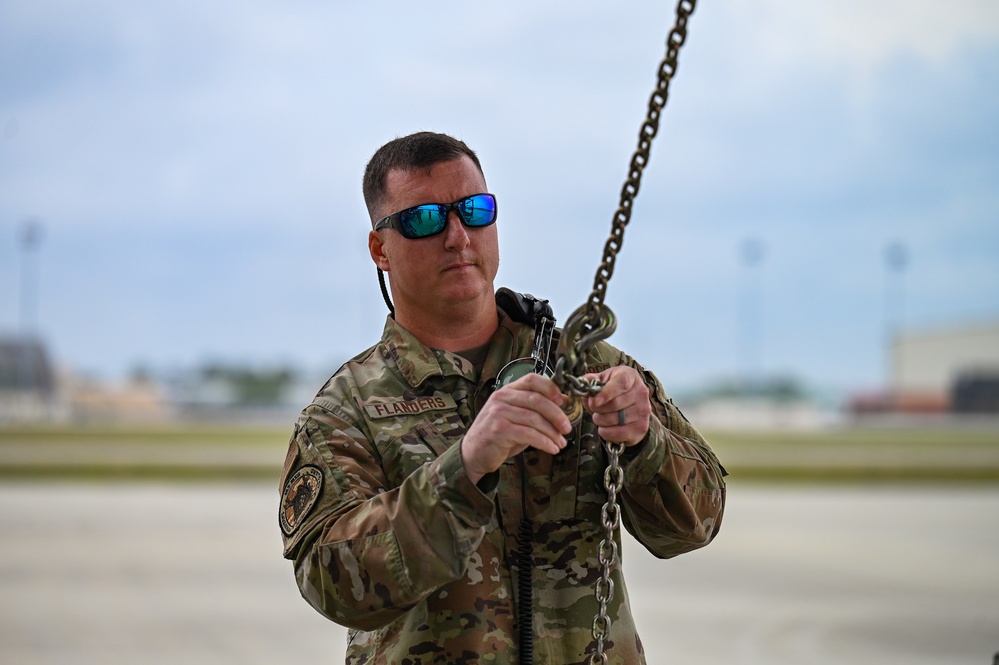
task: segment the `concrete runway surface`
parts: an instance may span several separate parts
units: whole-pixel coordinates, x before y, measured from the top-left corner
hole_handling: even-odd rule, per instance
[[[999,646],[999,487],[773,487],[732,485],[722,533],[709,548],[668,561],[655,560],[629,538],[623,553],[633,608],[651,663],[770,665],[849,664],[991,664]],[[277,488],[260,484],[130,484],[0,483],[0,664],[263,664],[299,662],[342,663],[346,631],[319,616],[299,598],[289,563],[282,559],[276,516]]]

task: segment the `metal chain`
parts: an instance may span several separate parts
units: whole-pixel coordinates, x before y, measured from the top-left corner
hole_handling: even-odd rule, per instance
[[[666,40],[666,53],[658,68],[657,84],[648,101],[647,116],[640,129],[638,144],[631,161],[628,176],[621,190],[619,206],[613,216],[611,232],[605,245],[601,262],[596,272],[592,291],[586,303],[572,314],[565,325],[567,331],[576,318],[581,319],[576,327],[584,335],[579,341],[564,334],[565,344],[560,343],[555,382],[565,388],[564,375],[580,375],[585,373],[584,350],[599,340],[587,337],[591,335],[606,337],[610,332],[603,333],[607,319],[613,320],[613,315],[604,304],[607,287],[614,270],[616,258],[622,247],[625,229],[631,218],[633,202],[639,191],[642,174],[649,160],[652,141],[658,133],[661,114],[668,100],[669,86],[678,66],[678,54],[687,37],[687,23],[696,6],[696,0],[679,0],[676,10],[676,21]],[[570,353],[571,346],[575,346],[575,353]]]
[[[615,535],[620,525],[621,511],[616,499],[623,486],[623,471],[619,458],[625,447],[623,443],[604,443],[609,463],[604,474],[604,486],[607,493],[607,499],[601,510],[601,521],[604,531],[604,536],[599,545],[598,560],[602,567],[601,576],[595,584],[594,593],[599,607],[592,624],[592,633],[596,642],[595,651],[590,657],[591,665],[597,663],[608,664],[607,656],[604,650],[606,640],[609,635],[612,622],[608,613],[608,606],[614,595],[614,583],[611,575],[618,557],[618,548]]]
[[[599,381],[588,381],[578,378],[586,373],[585,356],[588,349],[611,334],[616,328],[616,317],[604,303],[608,283],[613,273],[616,258],[622,247],[625,228],[630,221],[633,202],[638,193],[643,171],[649,160],[651,144],[658,132],[661,113],[667,103],[670,83],[676,71],[678,54],[687,37],[687,22],[696,5],[696,0],[679,0],[676,11],[676,21],[666,40],[666,54],[659,66],[656,87],[649,100],[647,116],[639,132],[638,146],[632,158],[628,177],[622,187],[619,207],[613,216],[611,233],[605,245],[602,261],[597,270],[592,291],[586,303],[569,316],[559,343],[554,379],[559,388],[574,398],[575,404],[567,406],[567,412],[573,410],[582,415],[578,397],[596,395],[602,387]],[[601,523],[605,534],[599,545],[598,559],[602,569],[594,589],[598,609],[591,626],[596,647],[589,660],[591,665],[609,663],[604,645],[610,634],[612,621],[607,610],[614,594],[612,573],[618,561],[617,531],[620,525],[621,509],[616,499],[623,486],[623,470],[620,463],[620,456],[625,447],[623,443],[604,442],[608,464],[603,478],[607,497],[601,511]]]
[[[619,207],[614,215],[611,234],[605,245],[602,262],[597,271],[588,304],[595,308],[603,303],[607,285],[613,273],[616,257],[623,243],[624,230],[630,220],[633,202],[638,193],[643,171],[649,160],[651,144],[658,132],[661,113],[668,101],[669,85],[676,71],[679,51],[687,37],[687,22],[696,5],[696,0],[680,0],[676,12],[676,21],[666,41],[667,51],[659,67],[656,87],[649,99],[647,117],[640,130],[638,145],[631,161],[629,174],[622,188]],[[596,316],[595,309],[587,313]]]

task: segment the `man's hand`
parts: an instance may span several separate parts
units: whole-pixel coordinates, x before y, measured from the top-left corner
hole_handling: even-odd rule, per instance
[[[492,394],[464,437],[461,446],[462,461],[469,477],[475,484],[486,474],[496,470],[508,459],[531,447],[556,455],[566,444],[565,436],[571,432],[572,426],[560,407],[564,398],[551,380],[538,374],[531,373],[498,390]]]
[[[606,441],[620,443],[630,446],[640,443],[648,434],[651,409],[649,398],[649,391],[638,371],[629,366],[616,366],[597,374],[588,374],[581,378],[588,380],[597,379],[603,383],[603,387],[597,395],[584,398],[584,406],[592,415],[592,421],[598,428],[598,435]]]

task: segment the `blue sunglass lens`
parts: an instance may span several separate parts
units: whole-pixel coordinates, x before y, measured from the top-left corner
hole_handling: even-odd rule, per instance
[[[466,225],[474,227],[486,226],[492,223],[495,219],[496,209],[495,200],[492,196],[485,194],[480,194],[465,199],[457,204],[460,215]]]
[[[406,236],[410,238],[421,238],[438,233],[446,226],[447,212],[445,206],[429,205],[418,206],[402,212],[399,219]]]

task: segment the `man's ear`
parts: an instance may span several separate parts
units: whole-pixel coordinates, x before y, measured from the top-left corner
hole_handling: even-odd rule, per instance
[[[370,256],[378,268],[385,272],[391,272],[391,267],[388,257],[385,253],[385,246],[384,239],[379,232],[373,230],[369,232],[368,243]]]

